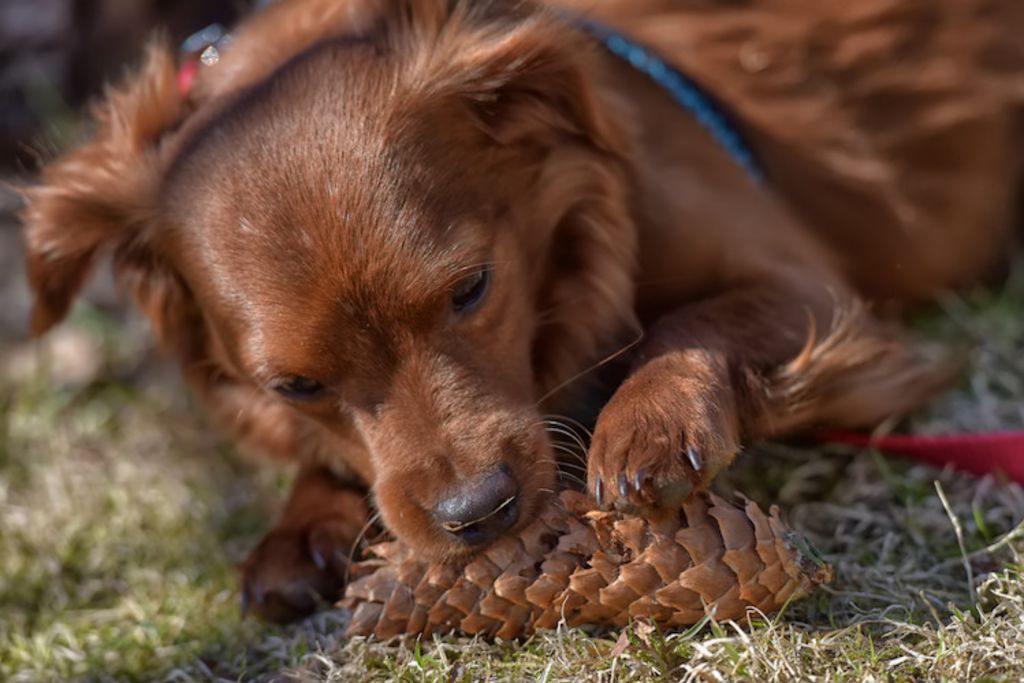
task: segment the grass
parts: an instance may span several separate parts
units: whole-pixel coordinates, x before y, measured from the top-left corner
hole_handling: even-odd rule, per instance
[[[240,619],[235,566],[269,525],[287,487],[288,474],[245,461],[208,429],[169,369],[151,358],[137,322],[123,323],[84,307],[50,342],[38,348],[16,350],[0,360],[0,681],[115,680],[252,680],[340,681],[359,680],[742,680],[1020,680],[1024,672],[1024,488],[989,477],[979,479],[854,450],[763,444],[751,448],[718,486],[741,489],[762,503],[774,501],[838,569],[835,584],[777,616],[752,615],[748,624],[706,622],[684,632],[664,633],[644,623],[613,633],[563,630],[539,635],[521,644],[451,638],[384,644],[340,638],[347,615],[338,609],[284,629]],[[970,372],[962,386],[910,421],[915,430],[928,432],[1024,428],[1024,347],[1024,268],[1000,292],[950,299],[941,312],[918,324],[929,336],[953,343],[973,343]]]

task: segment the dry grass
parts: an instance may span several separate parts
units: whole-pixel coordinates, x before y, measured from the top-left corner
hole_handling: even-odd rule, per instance
[[[327,612],[293,627],[279,629],[239,619],[234,566],[267,526],[287,484],[287,476],[245,463],[207,429],[176,383],[148,358],[139,330],[83,308],[57,338],[49,358],[19,351],[0,361],[0,680],[479,680],[645,680],[664,677],[686,680],[1020,680],[1024,675],[1024,489],[991,478],[975,479],[862,452],[765,444],[750,449],[720,487],[742,489],[760,502],[775,501],[839,570],[834,585],[774,618],[752,615],[750,624],[706,623],[682,633],[660,633],[641,623],[620,634],[567,630],[540,635],[524,643],[498,643],[452,638],[385,644],[341,640],[346,614]],[[1016,361],[1024,351],[1024,270],[1001,294],[950,300],[944,312],[921,323],[928,334],[952,342],[978,341],[964,386],[912,421],[919,431],[1024,428],[1024,368]],[[954,532],[954,521],[963,529],[964,553]]]

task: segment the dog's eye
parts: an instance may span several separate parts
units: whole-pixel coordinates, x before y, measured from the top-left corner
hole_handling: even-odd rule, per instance
[[[482,268],[458,283],[452,291],[451,300],[453,310],[457,313],[466,312],[476,306],[484,297],[488,289],[490,278],[490,268]]]
[[[272,388],[279,394],[289,399],[301,401],[306,400],[313,400],[321,397],[325,391],[325,387],[320,383],[312,379],[301,376],[293,376],[275,383]]]

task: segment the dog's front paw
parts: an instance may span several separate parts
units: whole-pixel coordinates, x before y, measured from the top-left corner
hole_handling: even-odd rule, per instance
[[[352,520],[346,517],[326,517],[299,527],[278,527],[266,535],[243,563],[242,610],[244,614],[250,611],[262,618],[277,622],[291,621],[314,612],[321,604],[335,601],[341,594],[355,537]]]
[[[623,383],[600,414],[595,430],[588,459],[588,483],[590,490],[603,508],[611,505],[626,511],[647,508],[675,508],[695,490],[706,487],[715,475],[731,463],[738,449],[738,425],[732,392],[720,383],[686,375],[657,362],[640,369]]]

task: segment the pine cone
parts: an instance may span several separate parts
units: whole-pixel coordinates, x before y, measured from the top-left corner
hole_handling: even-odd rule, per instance
[[[596,510],[591,498],[567,490],[549,504],[539,518],[518,534],[503,539],[462,565],[424,563],[400,542],[384,542],[368,549],[376,558],[358,564],[341,604],[355,609],[348,635],[373,635],[381,640],[404,633],[424,635],[454,631],[511,639],[556,626],[561,619],[571,626],[588,624],[621,626],[633,619],[653,619],[666,626],[691,625],[710,613],[717,619],[741,619],[749,606],[772,613],[788,600],[807,596],[816,585],[830,581],[833,572],[802,539],[782,525],[775,505],[767,516],[752,500],[739,507],[709,493],[695,495],[678,512],[655,520]]]

